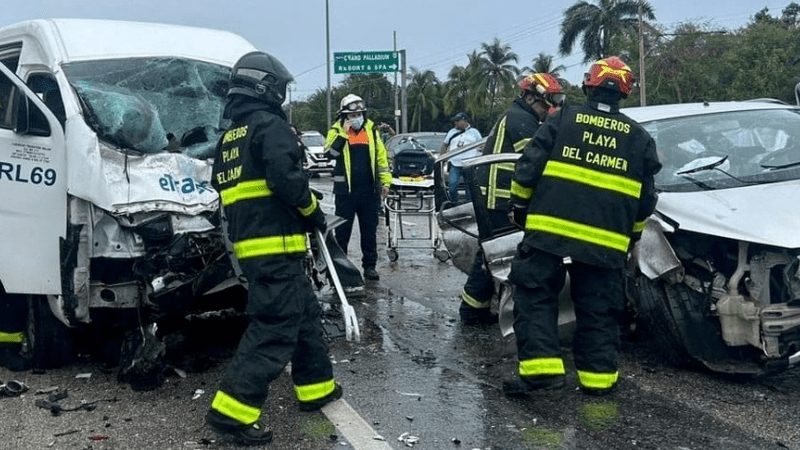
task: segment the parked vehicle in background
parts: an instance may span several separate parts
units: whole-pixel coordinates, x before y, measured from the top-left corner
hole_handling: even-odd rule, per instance
[[[310,175],[317,175],[321,173],[332,173],[335,166],[335,160],[329,159],[324,150],[325,138],[320,132],[314,131],[305,131],[301,133],[300,138],[305,147],[305,151],[306,157],[304,167]]]
[[[75,353],[69,344],[76,332],[87,331],[121,335],[129,359],[120,366],[132,377],[140,365],[149,377],[157,373],[157,360],[164,352],[157,329],[166,320],[213,308],[202,297],[236,283],[220,228],[218,195],[209,185],[215,146],[228,124],[223,117],[230,68],[241,55],[257,49],[249,42],[229,32],[170,25],[96,20],[60,19],[21,22],[0,29],[0,105],[0,182],[5,199],[0,215],[0,283],[7,294],[28,296],[30,308],[25,346],[35,368],[62,365]],[[222,308],[235,306],[231,298]]]
[[[427,151],[435,158],[438,154],[440,147],[444,140],[446,133],[442,132],[414,132],[410,133],[397,134],[387,140],[385,144],[387,151],[387,157],[391,160],[396,154],[405,149],[422,149]]]

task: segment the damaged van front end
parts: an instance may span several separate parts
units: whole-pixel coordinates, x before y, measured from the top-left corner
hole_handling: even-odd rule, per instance
[[[236,276],[221,226],[219,196],[210,183],[216,143],[230,122],[224,114],[230,69],[239,57],[257,49],[240,36],[224,31],[172,25],[101,20],[57,19],[22,22],[0,28],[0,62],[26,84],[11,92],[14,105],[19,104],[16,124],[0,131],[0,139],[9,143],[0,154],[6,167],[37,178],[29,183],[21,176],[7,182],[29,203],[17,202],[1,210],[3,248],[18,255],[16,264],[0,264],[1,295],[26,297],[29,305],[28,324],[23,347],[35,367],[46,368],[67,363],[77,348],[67,344],[76,337],[87,337],[95,344],[118,341],[122,379],[136,378],[139,365],[144,378],[156,383],[164,348],[159,327],[216,310],[243,309],[243,287]]]

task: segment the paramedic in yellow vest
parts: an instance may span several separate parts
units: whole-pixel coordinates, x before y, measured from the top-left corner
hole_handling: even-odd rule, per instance
[[[234,358],[225,372],[205,418],[208,425],[225,438],[243,445],[264,445],[272,440],[272,432],[260,426],[261,409],[267,398],[269,384],[281,374],[290,361],[294,394],[302,411],[313,411],[342,396],[342,388],[335,382],[321,323],[321,308],[304,269],[304,262],[307,255],[307,232],[326,228],[325,215],[310,188],[302,166],[304,152],[281,107],[286,97],[286,86],[293,78],[280,61],[264,52],[251,52],[241,57],[232,69],[224,117],[231,119],[231,126],[218,142],[211,183],[219,193],[234,254],[248,283],[247,311],[249,323],[241,339]]]
[[[363,98],[350,93],[341,100],[337,118],[326,136],[325,150],[336,162],[333,174],[334,181],[333,190],[335,197],[335,214],[347,221],[336,229],[335,236],[340,247],[347,252],[355,218],[358,217],[363,273],[367,280],[379,280],[379,275],[376,270],[377,256],[377,229],[382,201],[392,181],[388,163],[386,149],[380,136],[380,132],[372,121],[366,117],[367,109]]]
[[[483,155],[506,153],[521,153],[524,148],[550,113],[555,111],[564,104],[564,96],[560,83],[549,73],[534,73],[522,79],[520,83],[520,93],[493,129],[483,148]],[[482,211],[486,219],[478,221],[479,236],[482,240],[505,231],[517,230],[508,219],[511,180],[514,167],[514,163],[499,163],[477,167],[476,179],[480,185],[479,205],[474,203],[476,212]],[[459,310],[461,322],[466,325],[497,323],[497,315],[490,312],[491,301],[495,290],[493,278],[486,268],[482,248],[478,248],[471,270],[461,295],[462,302]]]

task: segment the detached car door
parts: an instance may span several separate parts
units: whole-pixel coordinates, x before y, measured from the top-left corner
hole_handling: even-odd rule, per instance
[[[59,122],[39,98],[13,73],[4,64],[0,64],[0,195],[0,280],[7,293],[44,294],[61,294],[60,265],[60,240],[66,233],[67,207],[66,160],[63,130]]]

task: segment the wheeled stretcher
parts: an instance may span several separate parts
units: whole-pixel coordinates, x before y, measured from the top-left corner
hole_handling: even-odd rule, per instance
[[[384,209],[387,229],[387,253],[390,261],[397,261],[399,248],[432,249],[435,257],[441,261],[446,261],[449,257],[449,252],[440,248],[441,241],[435,217],[436,206],[434,190],[433,168],[434,158],[422,147],[411,146],[395,154],[392,163],[392,183],[388,193],[384,200]]]
[[[384,208],[387,229],[387,255],[391,262],[399,259],[398,248],[432,249],[435,257],[441,261],[446,261],[449,257],[448,251],[440,249],[441,243],[438,227],[435,220],[435,206],[433,188],[433,178],[426,176],[403,176],[394,178],[388,194],[384,200]]]

